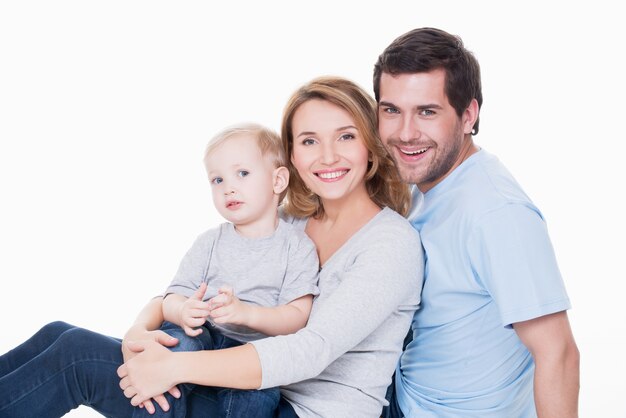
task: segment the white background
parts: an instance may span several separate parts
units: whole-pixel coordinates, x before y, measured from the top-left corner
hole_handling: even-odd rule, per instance
[[[143,304],[166,286],[196,234],[222,221],[213,209],[201,161],[204,144],[218,129],[238,121],[257,121],[278,130],[283,106],[293,90],[313,77],[326,74],[347,76],[371,91],[372,67],[378,55],[395,37],[417,26],[436,26],[461,36],[481,63],[485,98],[477,143],[502,159],[545,215],[573,307],[569,315],[582,356],[581,417],[626,417],[624,390],[626,329],[621,304],[624,275],[624,136],[625,107],[624,23],[612,2],[558,3],[551,2],[495,3],[436,1],[353,2],[327,1],[282,3],[260,2],[214,2],[100,1],[45,1],[0,2],[0,206],[1,354],[24,340],[47,322],[60,319],[113,336],[121,336]],[[69,416],[90,417],[96,414],[82,407]]]

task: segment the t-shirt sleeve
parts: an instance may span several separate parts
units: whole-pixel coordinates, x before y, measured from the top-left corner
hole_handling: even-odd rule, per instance
[[[319,264],[316,248],[313,242],[304,232],[298,231],[294,231],[294,235],[292,241],[293,245],[290,246],[285,277],[281,289],[278,302],[279,305],[284,305],[300,297],[310,294],[316,296],[319,292],[317,285],[318,278]]]
[[[356,346],[378,328],[396,309],[413,311],[418,307],[423,276],[423,258],[418,233],[407,223],[402,222],[402,227],[387,224],[380,228],[370,230],[366,242],[361,241],[354,262],[338,273],[341,277],[335,289],[321,288],[322,292],[331,293],[314,306],[314,311],[306,327],[291,335],[272,337],[252,342],[260,358],[262,370],[262,388],[284,385],[315,377],[340,356]]]
[[[537,211],[525,205],[511,203],[491,212],[481,218],[470,237],[467,244],[473,269],[477,278],[493,298],[498,308],[503,326],[509,326],[514,323],[569,309],[571,307],[556,260],[545,222]]]
[[[163,295],[166,296],[173,293],[188,297],[192,296],[205,279],[212,250],[216,237],[216,230],[211,230],[199,235],[191,247],[184,256],[173,279]]]

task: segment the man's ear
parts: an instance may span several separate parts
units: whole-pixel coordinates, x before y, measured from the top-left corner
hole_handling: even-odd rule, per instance
[[[474,125],[478,117],[479,113],[479,107],[478,103],[476,99],[472,99],[469,105],[462,115],[463,121],[464,134],[468,134],[472,133]]]
[[[287,187],[289,182],[289,172],[287,168],[282,166],[274,170],[273,177],[273,185],[274,193],[278,195],[282,193]]]

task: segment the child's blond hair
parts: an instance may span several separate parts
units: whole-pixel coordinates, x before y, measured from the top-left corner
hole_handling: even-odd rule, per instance
[[[262,155],[264,156],[269,155],[275,167],[287,166],[281,138],[276,132],[262,125],[254,123],[241,123],[227,127],[215,135],[209,142],[206,147],[203,159],[206,167],[207,156],[221,144],[233,137],[241,135],[252,135],[256,140]]]

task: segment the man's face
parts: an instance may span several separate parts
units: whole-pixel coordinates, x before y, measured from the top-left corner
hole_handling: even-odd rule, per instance
[[[464,160],[464,141],[471,141],[471,137],[463,135],[471,132],[473,121],[468,120],[465,114],[459,118],[444,92],[445,72],[442,68],[430,72],[405,74],[393,76],[387,73],[382,74],[380,82],[380,98],[378,106],[379,130],[380,137],[394,160],[404,181],[416,184],[423,193],[432,188]]]

